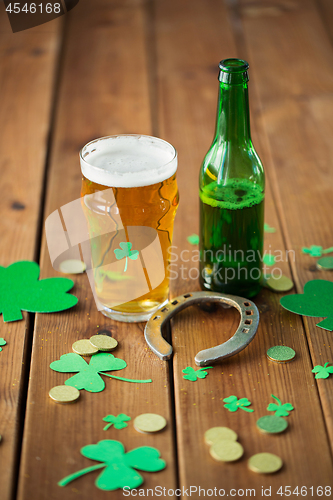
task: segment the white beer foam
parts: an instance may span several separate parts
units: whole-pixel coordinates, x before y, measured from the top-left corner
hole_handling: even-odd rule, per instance
[[[153,137],[141,135],[121,135],[101,138],[88,143],[80,152],[81,171],[84,176],[91,181],[105,186],[114,187],[137,187],[155,184],[169,178],[176,172],[177,166],[177,155],[175,149],[170,144],[163,140]]]

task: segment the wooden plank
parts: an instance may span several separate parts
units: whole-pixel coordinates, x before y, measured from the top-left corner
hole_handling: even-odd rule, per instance
[[[332,189],[333,173],[331,167],[332,145],[330,139],[333,129],[332,113],[333,109],[333,73],[332,68],[333,50],[322,20],[315,3],[309,0],[305,2],[294,2],[294,9],[280,12],[280,23],[268,16],[263,23],[260,18],[248,16],[244,1],[243,23],[250,61],[257,74],[256,85],[263,113],[263,119],[274,161],[274,168],[271,173],[276,197],[279,201],[280,215],[285,231],[287,246],[296,251],[296,261],[292,263],[297,285],[298,292],[302,293],[305,282],[315,279],[333,280],[330,273],[317,270],[315,258],[303,254],[301,248],[314,244],[329,248],[332,242],[331,229],[333,223],[332,206]],[[315,327],[320,318],[304,318],[313,365],[322,364],[332,359],[331,332]],[[319,380],[318,385],[331,445],[333,447],[332,393],[333,389],[332,380],[325,384]],[[290,53],[297,62],[294,66],[285,61],[285,52],[276,50],[282,32],[284,43],[291,48]],[[285,87],[285,93],[280,91],[281,77],[275,70],[282,67],[286,64],[283,79],[289,79],[286,71],[290,72],[292,85]],[[277,76],[271,80],[272,92],[276,99],[271,100],[267,94],[265,79],[269,73]],[[264,67],[257,55],[259,44],[262,56],[267,63]],[[314,69],[311,62],[314,54],[318,55]]]
[[[44,172],[52,101],[54,77],[59,47],[60,23],[56,21],[49,24],[48,29],[41,27],[14,34],[11,30],[3,2],[0,3],[0,122],[1,126],[0,143],[1,154],[0,163],[0,187],[1,191],[0,202],[1,217],[0,222],[1,243],[0,248],[0,264],[5,267],[17,260],[34,260],[37,250]],[[31,338],[29,315],[24,314],[24,321],[5,323],[0,318],[0,336],[6,340],[7,344],[1,353],[0,362],[1,377],[0,384],[0,434],[2,438],[0,457],[1,483],[1,500],[12,500],[15,490],[23,420],[22,412],[25,404],[25,395],[28,372],[27,356]]]
[[[239,0],[239,12],[243,24],[247,50],[253,50],[253,46],[260,47],[260,52],[257,56],[256,66],[260,66],[260,81],[264,77],[265,84],[260,91],[261,102],[265,102],[284,99],[288,96],[303,98],[316,95],[330,94],[332,86],[332,73],[330,66],[333,58],[329,38],[312,0],[301,1],[297,0],[292,2],[286,1],[277,2],[270,0],[264,3],[254,4],[249,0]],[[312,61],[316,61],[315,69]],[[258,31],[252,29],[258,26]],[[275,65],[273,70],[273,60]]]
[[[332,2],[329,1],[331,0],[317,0],[317,6],[322,19],[322,21],[327,30],[327,31],[332,43],[333,43],[333,7]]]
[[[107,438],[123,441],[127,451],[141,445],[156,446],[168,464],[166,470],[156,474],[142,472],[145,481],[144,488],[152,488],[156,486],[175,487],[176,476],[174,466],[173,430],[168,365],[152,357],[143,338],[143,325],[119,323],[107,319],[96,309],[86,276],[77,276],[74,291],[79,298],[79,304],[73,310],[55,315],[38,315],[34,336],[31,376],[29,389],[21,471],[18,498],[22,500],[68,499],[76,498],[79,493],[81,499],[105,499],[105,493],[93,485],[98,474],[92,473],[60,490],[56,483],[69,474],[89,466],[93,463],[79,454],[81,447]],[[82,1],[68,17],[67,37],[54,140],[47,194],[46,216],[66,203],[74,200],[80,196],[81,175],[79,165],[78,150],[88,141],[97,137],[118,133],[138,133],[149,134],[151,130],[145,38],[145,13],[142,2],[97,0],[92,11],[90,1]],[[51,371],[49,364],[71,350],[72,342],[88,337],[102,327],[108,327],[120,343],[114,355],[126,360],[129,366],[118,375],[134,379],[153,379],[153,384],[134,384],[113,380],[106,380],[106,390],[95,394],[82,391],[81,400],[74,405],[58,406],[49,399],[48,392],[53,386],[63,383],[69,376]],[[145,412],[159,413],[166,417],[168,426],[166,430],[156,435],[143,435],[134,430],[133,419],[139,414]],[[126,429],[119,430],[112,428],[104,432],[103,416],[124,413],[133,418]],[[52,269],[44,241],[42,255],[42,276],[57,275]],[[124,498],[123,492],[119,490],[110,493],[114,499]],[[38,439],[36,435],[36,421],[38,421]]]
[[[233,310],[223,310],[210,314],[193,308],[183,312],[173,320],[174,372],[178,452],[181,487],[222,488],[228,495],[231,488],[255,489],[258,497],[261,493],[261,487],[271,488],[274,499],[280,485],[316,487],[331,484],[332,468],[325,427],[301,319],[282,310],[279,304],[280,295],[265,290],[255,299],[261,314],[260,325],[256,338],[245,351],[210,370],[206,379],[195,382],[184,381],[181,370],[187,366],[195,366],[193,358],[198,351],[219,344],[231,336],[238,324],[238,314]],[[197,256],[186,241],[186,236],[198,230],[198,176],[200,164],[212,140],[217,96],[217,65],[220,59],[237,56],[245,58],[245,53],[237,52],[228,18],[229,13],[221,2],[212,0],[206,2],[192,1],[190,10],[186,1],[155,2],[159,96],[161,134],[174,143],[179,152],[180,208],[176,219],[174,244],[178,257],[174,270],[179,272],[179,278],[173,289],[174,295],[198,289],[196,277]],[[219,464],[210,457],[208,448],[203,441],[203,434],[209,427],[225,425],[235,430],[245,450],[245,457],[237,464]],[[270,394],[278,396],[284,402],[292,402],[295,408],[288,420],[290,426],[287,433],[279,437],[261,435],[256,429],[255,420],[268,413],[266,409],[271,400]],[[275,453],[282,457],[285,464],[282,470],[274,476],[257,476],[247,469],[247,459],[253,454],[265,451]],[[271,191],[271,176],[268,175],[266,210],[266,221],[279,230],[270,236],[265,243],[284,252],[285,247],[275,203]],[[289,345],[297,351],[297,359],[288,365],[277,365],[268,361],[266,357],[267,348],[279,344]],[[222,399],[234,394],[239,398],[248,397],[252,402],[254,413],[250,414],[240,410],[233,414],[224,409]],[[259,106],[254,95],[250,96],[254,99],[252,128],[257,139],[265,132]],[[255,143],[268,172],[272,169],[271,154],[264,139]],[[311,452],[319,443],[324,455],[314,465]],[[267,94],[274,100],[282,90],[273,88],[271,95],[267,80],[263,79]],[[256,68],[251,65],[250,84],[259,77],[255,74]],[[281,262],[283,274],[289,273],[289,263]],[[181,251],[189,250],[181,261]],[[237,40],[237,46],[242,47],[242,40]],[[237,37],[242,27],[238,24]],[[298,84],[295,80],[295,93]]]

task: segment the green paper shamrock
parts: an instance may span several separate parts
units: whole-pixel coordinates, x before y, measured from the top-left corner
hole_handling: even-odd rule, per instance
[[[75,296],[67,293],[73,286],[74,282],[68,278],[58,277],[39,280],[40,269],[38,263],[27,261],[20,261],[14,263],[7,267],[0,267],[0,315],[2,312],[4,322],[14,321],[22,319],[22,310],[30,312],[48,313],[60,311],[70,308],[77,304],[78,300]]]
[[[269,233],[275,233],[276,231],[276,229],[275,228],[270,226],[269,224],[265,223],[264,224],[264,232]]]
[[[313,245],[312,244],[310,248],[304,247],[303,246],[302,251],[304,254],[308,254],[313,257],[319,257],[322,255],[323,251],[323,250],[322,246]]]
[[[6,341],[2,338],[0,338],[0,346],[2,346],[6,345]],[[2,347],[0,347],[0,353],[2,351]]]
[[[324,366],[319,365],[315,366],[312,370],[313,371],[311,372],[316,374],[315,377],[317,379],[325,379],[329,377],[329,375],[333,373],[333,366],[328,367],[326,366],[330,363],[328,362],[324,364]]]
[[[122,242],[118,245],[120,246],[122,250],[118,249],[115,249],[114,252],[117,260],[121,260],[125,257],[126,258],[124,272],[126,272],[128,263],[128,257],[132,260],[136,260],[137,259],[139,255],[139,251],[137,250],[131,250],[132,246],[132,243],[128,242]]]
[[[333,331],[333,282],[322,280],[311,280],[304,285],[304,294],[294,294],[285,296],[280,299],[280,304],[286,309],[297,314],[315,317],[325,317],[327,318],[316,325],[321,328]]]
[[[290,411],[294,410],[294,407],[289,403],[282,404],[281,402],[276,396],[272,395],[270,396],[275,399],[278,403],[279,404],[271,403],[269,404],[267,408],[268,411],[272,411],[275,412],[275,416],[281,417],[288,416]]]
[[[63,487],[73,480],[76,479],[89,472],[105,467],[103,471],[96,480],[95,484],[100,490],[111,491],[118,489],[131,489],[136,488],[143,483],[143,478],[135,469],[150,472],[155,472],[160,471],[165,468],[166,462],[160,458],[160,452],[156,448],[145,446],[140,447],[126,453],[122,443],[114,440],[101,440],[97,444],[84,446],[81,450],[81,454],[85,457],[103,463],[86,468],[71,475],[61,480],[58,485]]]
[[[187,237],[187,241],[192,245],[198,245],[199,243],[199,235],[195,234],[193,234]]]
[[[104,420],[102,421],[109,422],[109,424],[104,427],[103,430],[107,430],[110,426],[114,425],[115,429],[120,429],[124,428],[128,426],[127,421],[131,420],[131,418],[125,414],[121,413],[117,417],[113,415],[108,415],[102,419]]]
[[[209,369],[214,367],[208,367],[200,368],[199,370],[195,370],[191,367],[186,367],[186,368],[181,371],[185,374],[183,377],[184,379],[192,381],[196,381],[198,378],[203,379],[209,374],[203,370]]]
[[[113,378],[129,382],[146,383],[151,382],[151,379],[145,380],[132,380],[101,372],[108,371],[121,370],[127,366],[126,362],[120,358],[116,358],[112,354],[100,352],[92,356],[89,365],[79,354],[73,353],[65,354],[60,357],[60,360],[55,361],[50,364],[51,369],[58,372],[78,373],[65,381],[65,385],[73,386],[80,390],[83,389],[90,392],[101,392],[105,387],[105,383],[100,374]]]
[[[309,248],[305,247],[302,247],[302,251],[304,254],[308,254],[313,257],[320,257],[324,254],[330,253],[333,252],[333,247],[330,247],[324,250],[322,246],[313,245]]]
[[[248,412],[252,412],[255,410],[247,408],[246,407],[251,405],[251,402],[246,398],[242,398],[238,400],[236,396],[233,395],[229,397],[222,400],[226,403],[224,406],[226,408],[231,412],[237,411],[239,407],[240,408],[245,411]]]

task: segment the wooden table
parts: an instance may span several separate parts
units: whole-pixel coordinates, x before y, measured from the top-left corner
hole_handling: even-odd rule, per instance
[[[267,250],[294,250],[296,259],[279,263],[284,273],[292,278],[299,294],[307,281],[317,278],[332,280],[332,273],[316,270],[314,258],[301,252],[302,246],[332,246],[333,120],[333,3],[329,0],[166,0],[81,0],[78,6],[63,17],[39,27],[13,34],[2,3],[0,7],[0,164],[1,178],[0,263],[4,267],[17,260],[34,260],[40,263],[42,277],[59,276],[52,268],[44,236],[45,218],[63,205],[79,197],[81,177],[77,152],[86,142],[97,137],[119,133],[139,133],[160,136],[178,148],[180,205],[176,218],[174,244],[179,251],[189,250],[190,262],[182,262],[185,274],[172,284],[172,296],[198,289],[192,248],[186,236],[198,232],[198,170],[213,137],[218,86],[216,65],[224,57],[242,57],[250,62],[250,92],[253,140],[266,168],[267,186],[265,221],[278,230],[273,234],[265,234]],[[307,487],[307,498],[319,498],[317,487],[332,486],[333,404],[333,379],[315,380],[312,367],[333,360],[333,333],[315,326],[319,319],[296,316],[279,306],[280,295],[265,289],[254,299],[260,311],[260,324],[256,338],[245,351],[210,370],[206,379],[195,382],[184,380],[181,369],[193,365],[195,353],[230,338],[238,323],[238,313],[233,309],[207,313],[191,307],[172,320],[172,341],[175,353],[172,362],[160,361],[147,347],[143,335],[144,324],[127,324],[110,321],[96,310],[86,275],[74,277],[78,306],[66,312],[51,314],[24,314],[24,321],[0,324],[0,336],[8,341],[0,356],[0,500],[52,500],[124,498],[122,490],[107,493],[95,488],[96,471],[60,489],[58,480],[92,464],[80,454],[80,447],[106,439],[122,440],[127,450],[144,445],[158,447],[168,467],[160,473],[143,473],[145,495],[148,488],[182,489],[182,497],[200,498],[193,488],[225,490],[225,496],[246,496],[246,490],[255,489],[257,498],[263,498],[262,489],[272,488],[271,498],[282,498],[277,489]],[[48,364],[70,351],[73,341],[90,336],[104,326],[112,330],[120,345],[116,355],[127,361],[128,367],[121,373],[127,378],[153,378],[153,384],[131,384],[109,379],[105,391],[94,394],[83,391],[79,402],[72,405],[55,405],[48,396],[49,389],[64,382],[66,375],[52,371]],[[235,429],[246,454],[238,463],[220,464],[212,459],[202,437],[207,428],[222,425]],[[166,430],[151,437],[137,433],[131,424],[126,429],[102,431],[104,415],[125,413],[133,418],[144,411],[164,414],[168,423]],[[256,420],[265,413],[272,394],[294,405],[287,432],[280,436],[261,435],[256,429]],[[283,458],[284,468],[274,475],[257,475],[247,469],[247,459],[257,452],[273,452]],[[285,344],[294,348],[298,356],[292,363],[281,365],[267,361],[266,352],[271,345]],[[254,412],[229,413],[223,406],[222,399],[233,394],[250,399]]]

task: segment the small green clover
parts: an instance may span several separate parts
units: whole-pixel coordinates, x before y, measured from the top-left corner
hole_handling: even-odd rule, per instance
[[[306,247],[302,247],[302,251],[304,254],[308,254],[313,257],[320,257],[324,254],[331,253],[333,252],[333,247],[330,247],[324,250],[322,246],[312,245],[312,246],[308,248]]]
[[[128,257],[132,260],[136,260],[137,259],[139,255],[139,251],[137,250],[131,250],[132,246],[132,243],[128,242],[122,242],[118,245],[120,246],[122,250],[118,249],[115,249],[114,252],[117,260],[122,260],[125,256],[126,260],[125,265],[124,272],[126,272],[128,263]]]
[[[185,374],[183,377],[184,379],[192,381],[196,381],[199,377],[199,379],[203,379],[209,374],[204,370],[209,369],[214,367],[208,367],[200,368],[199,370],[195,370],[191,367],[187,367],[181,371]]]
[[[295,409],[294,408],[289,402],[282,405],[281,401],[276,397],[277,396],[272,395],[270,396],[275,399],[278,403],[279,404],[271,403],[269,404],[267,408],[268,411],[274,411],[276,416],[280,417],[289,416],[289,412]]]
[[[143,478],[135,469],[151,472],[161,471],[166,465],[165,461],[161,459],[159,450],[147,446],[143,446],[132,450],[126,453],[122,443],[114,440],[101,440],[97,444],[84,446],[81,450],[81,454],[85,457],[102,463],[87,468],[70,475],[58,482],[58,485],[62,487],[85,474],[98,469],[105,468],[95,481],[96,488],[107,491],[112,491],[120,488],[126,490],[136,488],[143,483]]]
[[[0,346],[2,346],[6,345],[6,341],[2,338],[0,338]],[[2,347],[0,347],[0,353],[2,351]]]
[[[226,408],[231,412],[237,411],[239,407],[240,408],[245,411],[248,412],[252,412],[255,410],[247,408],[246,407],[251,405],[251,402],[246,398],[242,398],[238,400],[239,399],[235,396],[233,395],[229,397],[222,400],[226,403],[224,406]]]
[[[131,418],[125,414],[120,414],[117,416],[112,415],[108,415],[102,419],[104,420],[102,421],[108,422],[108,425],[107,425],[102,429],[106,431],[109,427],[113,425],[116,429],[120,429],[124,428],[128,426],[127,421],[131,420]]]
[[[302,248],[302,252],[305,254],[308,254],[313,257],[319,257],[322,255],[323,251],[323,250],[322,246],[312,245],[309,248],[305,247]]]
[[[325,379],[329,377],[329,375],[333,373],[333,366],[328,367],[326,366],[330,363],[328,362],[324,364],[324,366],[319,365],[315,366],[312,370],[313,371],[311,372],[316,374],[315,377],[317,379]]]

